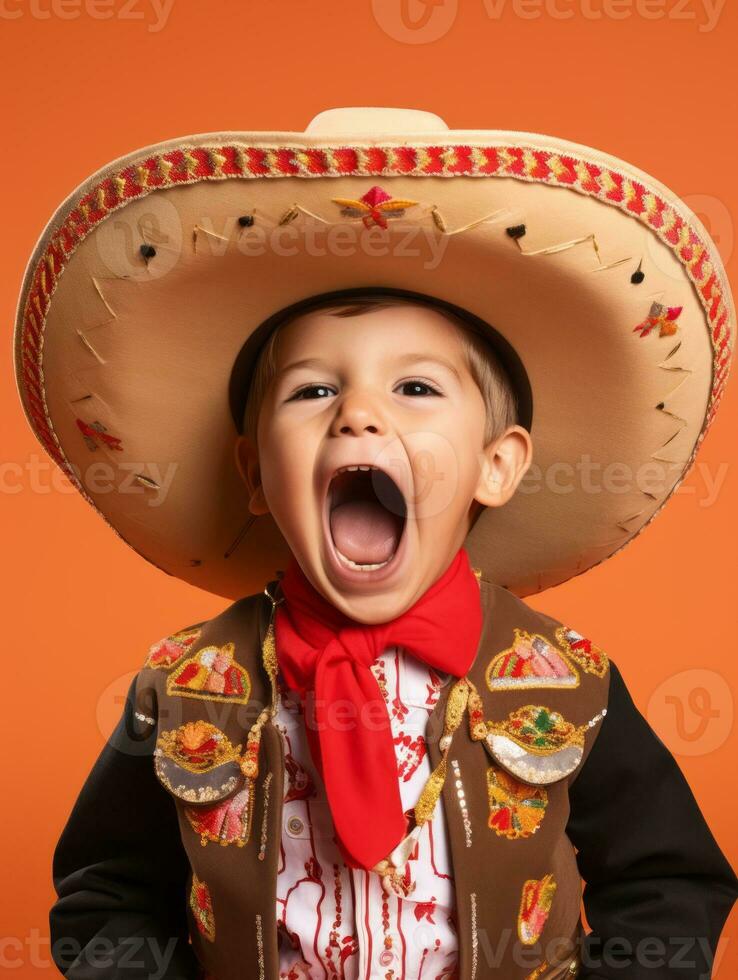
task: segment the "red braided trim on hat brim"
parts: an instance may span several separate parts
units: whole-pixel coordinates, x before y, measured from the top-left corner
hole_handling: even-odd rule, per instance
[[[412,145],[313,147],[261,146],[232,143],[179,148],[153,155],[105,177],[78,201],[54,231],[33,272],[24,308],[18,355],[18,380],[27,414],[43,446],[87,498],[63,452],[47,412],[41,365],[43,332],[52,295],[68,261],[79,244],[111,213],[158,189],[228,178],[379,176],[506,177],[569,188],[615,206],[646,224],[673,252],[693,282],[708,318],[714,360],[711,392],[703,427],[685,469],[686,474],[717,410],[729,372],[733,338],[723,279],[712,260],[711,248],[683,216],[654,189],[604,165],[575,155],[521,145]]]

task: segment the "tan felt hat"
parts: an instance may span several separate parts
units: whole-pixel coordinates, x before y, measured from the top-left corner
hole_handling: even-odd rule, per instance
[[[287,562],[287,546],[271,516],[250,516],[233,455],[232,372],[247,339],[275,313],[315,295],[365,287],[386,288],[438,299],[492,327],[521,393],[521,421],[531,425],[535,462],[510,504],[482,512],[466,541],[471,561],[484,577],[524,596],[564,581],[616,553],[649,523],[683,479],[719,405],[732,357],[735,311],[722,262],[705,228],[674,193],[642,171],[601,151],[545,135],[492,130],[452,131],[437,116],[416,109],[334,108],[315,117],[304,132],[232,132],[190,136],[143,149],[110,163],[79,186],[53,215],[33,253],[24,280],[16,327],[16,378],[27,417],[42,445],[109,524],[142,556],[172,575],[224,596],[237,597],[260,589]]]

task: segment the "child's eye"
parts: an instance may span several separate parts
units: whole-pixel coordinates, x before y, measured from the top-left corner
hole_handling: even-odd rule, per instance
[[[419,379],[415,379],[402,382],[399,386],[403,393],[411,397],[421,397],[431,395],[440,395],[441,393],[436,387],[429,382]]]
[[[288,399],[288,401],[295,400],[321,398],[334,393],[332,389],[322,383],[305,386]]]

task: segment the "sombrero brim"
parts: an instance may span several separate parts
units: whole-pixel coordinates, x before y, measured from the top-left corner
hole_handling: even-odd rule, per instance
[[[328,113],[319,126],[301,133],[221,133],[169,141],[117,160],[85,181],[58,209],[36,247],[25,276],[16,325],[16,378],[27,417],[42,445],[110,525],[141,555],[172,575],[230,598],[260,589],[288,559],[287,546],[272,518],[251,516],[235,465],[228,385],[234,361],[249,335],[275,311],[315,294],[361,286],[382,286],[422,293],[461,307],[492,326],[517,352],[532,389],[534,467],[510,504],[482,512],[465,544],[484,577],[524,596],[564,581],[618,552],[652,520],[687,473],[721,399],[732,356],[735,313],[722,262],[705,228],[676,195],[645,173],[600,151],[535,133],[423,129],[424,113],[409,113],[384,133],[363,131],[361,110],[347,110],[332,132]]]

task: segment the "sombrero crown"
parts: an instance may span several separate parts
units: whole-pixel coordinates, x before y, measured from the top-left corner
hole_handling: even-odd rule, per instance
[[[465,542],[472,560],[485,577],[524,595],[565,580],[616,553],[649,523],[682,481],[719,405],[732,357],[735,311],[719,255],[704,227],[676,195],[642,171],[600,151],[547,136],[505,131],[450,131],[436,115],[407,109],[349,108],[321,112],[303,133],[236,132],[195,136],[151,146],[115,161],[86,180],[56,211],[34,251],[24,280],[16,327],[16,378],[27,417],[45,449],[113,528],[145,558],[175,576],[223,595],[238,596],[259,589],[287,560],[287,546],[271,516],[250,516],[234,460],[235,425],[229,407],[229,381],[235,360],[250,335],[277,311],[310,296],[358,287],[382,287],[430,296],[470,313],[516,351],[532,396],[533,469],[528,484],[507,506],[483,511]],[[616,489],[592,489],[592,473],[603,477],[616,466]]]

